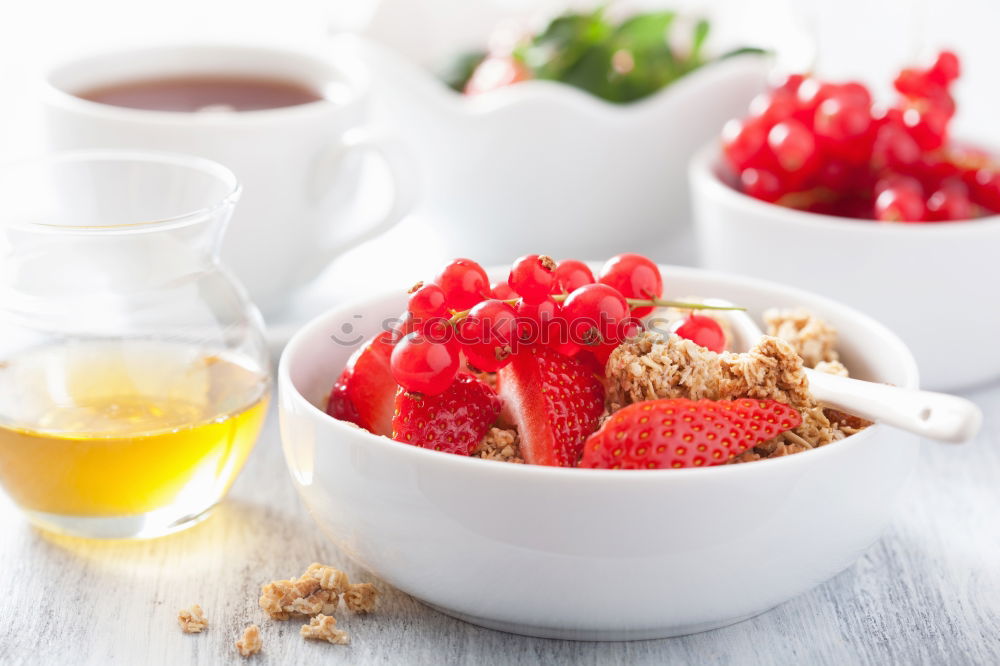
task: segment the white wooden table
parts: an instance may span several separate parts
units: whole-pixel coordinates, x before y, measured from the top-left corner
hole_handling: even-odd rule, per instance
[[[924,443],[919,468],[903,499],[892,528],[855,566],[823,585],[755,619],[713,632],[673,639],[627,643],[583,643],[527,638],[483,629],[446,617],[350,566],[315,529],[290,482],[281,454],[276,415],[272,413],[262,439],[230,496],[207,521],[186,532],[147,542],[94,542],[49,536],[30,527],[6,498],[0,493],[0,664],[117,663],[133,665],[240,663],[232,644],[247,623],[261,624],[265,648],[252,664],[352,663],[555,663],[890,664],[1000,664],[1000,383],[968,393],[987,413],[983,433],[974,443],[958,447]],[[299,622],[267,622],[256,602],[262,582],[295,575],[314,560],[344,566],[354,578],[376,582],[383,592],[379,613],[369,617],[343,616],[340,623],[353,634],[350,647],[305,642],[297,635]],[[363,248],[334,268],[332,279],[314,289],[312,307],[347,295],[341,285],[359,286],[347,278],[377,255],[385,262],[387,247],[409,247],[420,229],[403,227],[379,247]],[[204,635],[182,635],[175,620],[178,609],[200,603],[212,622]],[[437,264],[438,257],[426,256],[405,267],[418,275]],[[782,566],[778,553],[773,561],[759,566]]]

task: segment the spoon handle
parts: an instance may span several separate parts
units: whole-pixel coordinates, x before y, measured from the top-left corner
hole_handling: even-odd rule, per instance
[[[833,408],[873,421],[887,424],[938,441],[960,443],[973,438],[979,430],[982,419],[981,410],[971,401],[955,396],[846,378],[806,369],[811,391],[818,401]],[[736,311],[728,316],[740,345],[748,349],[763,333],[754,320],[744,312]],[[706,299],[707,304],[730,307],[730,302],[719,299]]]
[[[806,369],[811,390],[818,401],[833,408],[942,442],[959,443],[972,439],[979,430],[982,419],[981,410],[969,400],[952,395],[898,387],[836,376]]]

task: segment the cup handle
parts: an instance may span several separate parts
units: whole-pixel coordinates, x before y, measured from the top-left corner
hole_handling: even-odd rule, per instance
[[[336,180],[336,175],[350,156],[359,153],[372,153],[378,156],[387,168],[392,181],[393,191],[392,201],[386,213],[345,238],[333,240],[318,248],[313,257],[305,262],[299,273],[301,284],[310,281],[324,271],[335,258],[353,248],[389,230],[401,221],[412,209],[417,199],[418,190],[415,167],[410,152],[401,141],[382,132],[366,128],[356,128],[346,132],[325,150],[318,160],[314,176],[314,196],[321,197],[329,195]]]

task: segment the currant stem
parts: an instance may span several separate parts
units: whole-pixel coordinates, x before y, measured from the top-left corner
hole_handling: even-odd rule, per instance
[[[692,310],[711,310],[734,311],[746,311],[746,308],[735,306],[716,306],[699,303],[692,303],[666,300],[657,298],[649,299],[643,299],[627,298],[626,301],[631,308],[644,306],[661,307],[669,307],[677,309]]]
[[[630,308],[641,307],[669,307],[677,309],[694,310],[739,311],[746,311],[745,307],[731,306],[717,306],[698,303],[694,303],[666,300],[658,298],[645,299],[625,298]],[[470,310],[453,311],[449,321],[454,324],[467,316]],[[562,302],[567,298],[568,294],[551,295],[556,302]],[[519,299],[510,299],[502,301],[513,306],[517,304]]]

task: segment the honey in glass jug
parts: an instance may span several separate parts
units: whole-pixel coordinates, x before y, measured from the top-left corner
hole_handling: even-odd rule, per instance
[[[98,151],[63,155],[0,169],[0,485],[33,522],[44,528],[80,536],[114,538],[159,536],[194,524],[223,498],[252,450],[266,414],[271,381],[261,318],[240,287],[218,261],[221,238],[239,195],[239,185],[229,170],[204,159],[166,154]]]

